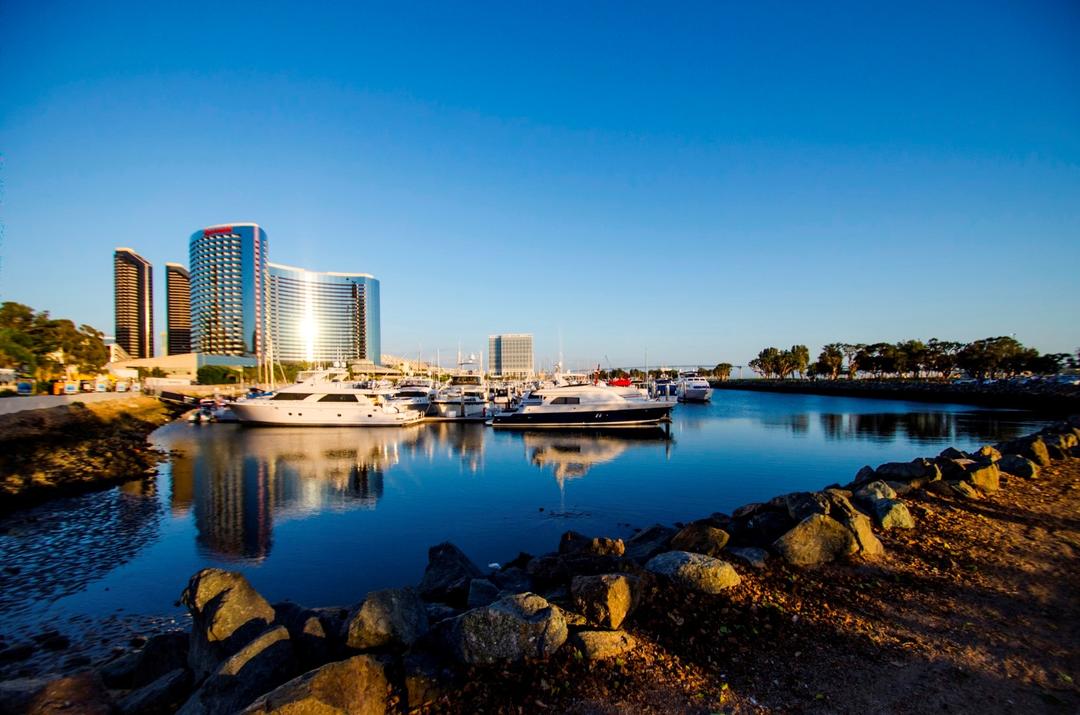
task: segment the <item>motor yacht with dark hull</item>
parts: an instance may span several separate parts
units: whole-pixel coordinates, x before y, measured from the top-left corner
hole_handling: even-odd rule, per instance
[[[533,391],[516,410],[495,414],[491,420],[492,427],[524,429],[566,428],[577,429],[598,428],[602,429],[630,427],[655,426],[668,418],[676,403],[669,401],[655,401],[640,399],[628,399],[617,390],[602,384],[555,387]]]

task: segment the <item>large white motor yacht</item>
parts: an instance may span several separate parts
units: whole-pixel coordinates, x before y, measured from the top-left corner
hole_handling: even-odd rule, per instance
[[[422,420],[423,412],[392,405],[379,405],[348,379],[347,371],[338,369],[301,372],[296,383],[283,388],[270,395],[241,399],[232,404],[232,410],[240,422],[249,425],[335,426],[391,426],[412,424]]]
[[[477,362],[461,362],[456,375],[452,376],[448,385],[438,391],[432,402],[432,410],[435,416],[442,418],[456,419],[485,417],[488,412],[487,390]]]
[[[676,395],[679,401],[684,402],[706,402],[710,400],[713,390],[705,378],[693,374],[685,375],[680,376],[676,384]]]
[[[436,392],[434,388],[434,382],[431,378],[417,377],[409,377],[403,379],[398,385],[396,390],[389,396],[385,398],[386,404],[393,405],[400,408],[417,410],[426,415],[431,408],[431,404]]]
[[[513,428],[601,428],[655,425],[667,418],[674,406],[674,402],[637,399],[628,399],[616,389],[602,384],[545,388],[533,391],[515,411],[497,413],[492,420],[493,427]]]

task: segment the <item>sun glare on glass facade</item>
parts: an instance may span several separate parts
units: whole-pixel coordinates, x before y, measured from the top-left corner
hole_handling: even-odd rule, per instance
[[[274,359],[287,362],[331,363],[337,361],[368,360],[380,364],[379,281],[368,274],[311,271],[270,262],[268,269],[270,325],[270,340]]]

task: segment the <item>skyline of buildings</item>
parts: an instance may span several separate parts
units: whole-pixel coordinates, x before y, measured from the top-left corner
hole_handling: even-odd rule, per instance
[[[152,264],[130,248],[119,247],[114,250],[114,288],[115,334],[116,343],[132,358],[145,358],[154,356],[153,306],[152,293]]]
[[[193,233],[189,239],[189,268],[174,262],[166,263],[166,331],[163,335],[161,355],[156,355],[153,328],[152,264],[129,248],[117,248],[114,252],[116,339],[122,357],[139,360],[189,355],[226,357],[261,360],[266,357],[287,362],[366,362],[381,365],[380,283],[372,274],[356,272],[323,272],[269,262],[269,241],[264,229],[254,222],[210,225]]]

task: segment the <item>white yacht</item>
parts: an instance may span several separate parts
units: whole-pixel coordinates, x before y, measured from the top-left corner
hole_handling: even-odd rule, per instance
[[[487,391],[477,362],[464,362],[459,364],[458,372],[450,379],[449,384],[438,391],[432,402],[432,411],[435,416],[446,419],[482,418],[488,414]]]
[[[545,388],[532,391],[516,410],[493,415],[492,426],[499,428],[591,428],[632,427],[657,424],[668,417],[675,404],[669,401],[629,399],[615,389],[602,384],[588,384]]]
[[[713,390],[706,379],[695,374],[682,374],[676,384],[676,396],[680,402],[706,402],[710,400]]]
[[[251,425],[330,426],[391,426],[412,424],[420,421],[424,415],[419,411],[393,405],[379,405],[366,394],[364,390],[348,380],[348,372],[341,369],[302,371],[296,383],[283,388],[270,395],[254,397],[238,400],[231,405],[233,412],[241,423]]]
[[[431,408],[431,404],[436,392],[434,386],[434,382],[431,378],[417,377],[407,377],[402,380],[392,394],[385,398],[386,404],[404,408],[417,410],[426,415]]]

